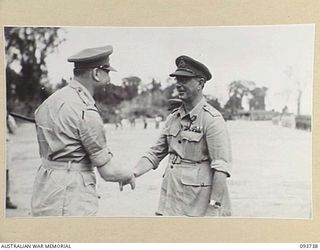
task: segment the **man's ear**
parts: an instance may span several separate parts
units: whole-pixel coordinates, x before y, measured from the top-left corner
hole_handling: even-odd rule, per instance
[[[205,81],[204,78],[199,78],[199,86],[201,86],[201,88],[204,88]]]
[[[100,74],[98,69],[96,68],[95,67],[92,71],[92,78],[96,81],[100,81]]]

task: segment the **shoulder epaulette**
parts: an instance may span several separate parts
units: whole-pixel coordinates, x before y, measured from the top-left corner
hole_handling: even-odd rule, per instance
[[[171,109],[171,114],[172,114],[178,111],[179,110],[179,106],[178,108],[176,108],[172,110]]]
[[[99,111],[95,108],[87,108],[87,111],[94,111],[98,112]]]
[[[220,113],[213,107],[209,105],[205,104],[204,103],[203,108],[204,110],[208,112],[208,113],[214,117],[216,117],[220,115]]]
[[[83,120],[85,117],[85,113],[89,111],[93,111],[99,113],[98,109],[94,106],[88,105],[90,106],[88,106],[84,109],[82,110],[82,114],[81,115]]]
[[[96,106],[92,105],[88,105],[86,109],[88,111],[94,111],[99,112],[98,108]]]

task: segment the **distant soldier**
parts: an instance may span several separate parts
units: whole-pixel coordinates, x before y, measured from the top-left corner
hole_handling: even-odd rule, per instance
[[[132,116],[129,118],[130,126],[131,128],[135,128],[135,118],[136,117]]]
[[[285,106],[282,110],[280,117],[280,119],[284,116],[288,115],[288,108],[286,104]]]
[[[120,127],[121,129],[123,128],[121,115],[119,110],[116,110],[115,113],[116,114],[115,119],[115,127],[116,129]]]
[[[155,119],[155,129],[159,129],[160,123],[162,119],[160,116],[156,116]]]
[[[15,134],[17,129],[17,126],[14,118],[7,112],[7,120],[6,118],[7,125],[6,127],[7,131],[7,135],[6,139],[7,145],[7,160],[6,179],[6,208],[9,209],[15,209],[18,207],[11,201],[10,196],[10,184],[9,169],[12,163],[11,149],[11,145],[10,134]]]
[[[143,124],[143,128],[146,129],[147,129],[148,124],[147,121],[146,117],[144,115],[142,118]]]
[[[110,82],[109,72],[115,70],[110,66],[109,57],[114,49],[110,46],[86,49],[70,57],[68,61],[74,63],[74,78],[71,83],[54,93],[39,106],[35,113],[36,127],[40,154],[42,162],[35,179],[32,198],[32,216],[81,216],[96,215],[98,208],[98,196],[96,192],[96,179],[94,166],[105,181],[119,182],[121,190],[123,182],[130,183],[132,190],[134,186],[134,176],[129,170],[112,165],[111,160],[113,155],[107,145],[104,126],[103,122],[93,98],[94,91],[97,87]]]
[[[203,95],[204,83],[212,78],[211,73],[205,65],[187,56],[181,56],[176,59],[177,70],[169,75],[176,78],[176,87],[182,103],[172,111],[168,117],[158,140],[140,160],[134,169],[135,177],[140,176],[152,169],[156,169],[163,158],[169,154],[169,162],[164,174],[161,190],[159,205],[156,215],[175,216],[181,215],[192,216],[231,216],[231,210],[228,189],[226,180],[230,175],[231,155],[230,142],[225,122],[221,114],[214,108],[207,103]]]

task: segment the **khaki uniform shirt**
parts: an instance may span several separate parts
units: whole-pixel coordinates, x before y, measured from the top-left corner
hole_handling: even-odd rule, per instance
[[[103,123],[96,106],[94,100],[91,95],[85,87],[74,79],[70,84],[57,91],[41,104],[35,113],[36,125],[40,156],[42,159],[42,164],[37,174],[33,190],[32,205],[32,212],[34,216],[61,215],[94,215],[97,211],[96,178],[92,167],[105,165],[111,159],[112,155],[108,148]]]
[[[210,198],[214,170],[225,172],[229,177],[231,174],[231,150],[229,137],[225,122],[221,114],[206,102],[204,98],[187,114],[183,106],[173,111],[168,117],[158,140],[144,156],[150,160],[156,169],[159,163],[166,155],[170,154],[169,163],[164,175],[160,198],[159,209],[159,214],[170,215],[188,215],[193,216],[216,215],[230,215],[230,205],[229,196],[227,191],[223,199],[221,211],[209,211],[208,205]]]
[[[35,115],[40,154],[41,158],[53,161],[63,162],[74,161],[72,162],[92,164],[94,166],[101,166],[107,163],[111,157],[110,151],[107,147],[105,132],[102,120],[94,101],[91,95],[85,87],[76,81],[74,79],[70,84],[55,93],[51,96],[36,110]]]

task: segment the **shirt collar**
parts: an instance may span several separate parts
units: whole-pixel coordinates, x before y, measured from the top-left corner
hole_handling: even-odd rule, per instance
[[[206,104],[206,101],[204,97],[202,97],[202,98],[199,102],[189,113],[190,117],[195,116],[197,116],[200,112],[201,111],[204,104]]]
[[[178,111],[178,116],[182,116],[180,117],[182,118],[186,116],[189,115],[191,119],[196,119],[197,115],[198,115],[204,104],[206,104],[206,101],[204,97],[202,97],[202,98],[196,106],[190,111],[188,112],[190,113],[186,113],[184,106],[185,105],[181,105],[181,106]],[[194,117],[196,118],[191,118]]]
[[[84,94],[84,95],[88,101],[89,104],[95,104],[95,101],[93,97],[87,88],[84,86],[79,82],[73,79],[70,83],[71,84],[69,84],[71,88],[75,89],[79,94]]]

